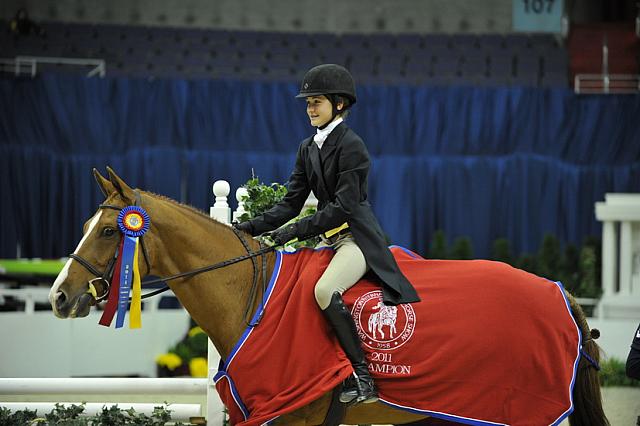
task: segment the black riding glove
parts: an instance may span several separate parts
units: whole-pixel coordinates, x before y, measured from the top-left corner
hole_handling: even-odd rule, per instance
[[[285,244],[294,238],[298,237],[297,232],[297,223],[293,223],[280,228],[275,230],[270,233],[270,237],[274,240],[275,244],[281,246]]]
[[[254,234],[254,229],[252,224],[249,220],[244,222],[234,222],[232,225],[234,228],[244,232],[248,233],[253,236]]]

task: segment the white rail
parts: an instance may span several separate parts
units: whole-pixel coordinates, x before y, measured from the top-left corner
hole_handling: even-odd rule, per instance
[[[205,393],[207,379],[171,378],[0,378],[0,395],[21,395],[54,394],[58,395],[67,394],[82,394],[91,395],[114,394],[141,395],[147,394],[186,395],[201,395]]]
[[[0,304],[4,303],[4,297],[13,297],[16,299],[24,302],[24,310],[25,314],[33,315],[36,312],[35,307],[36,303],[41,303],[45,304],[49,302],[49,288],[46,288],[34,286],[27,286],[19,288],[6,288],[2,282],[0,282]],[[146,313],[159,311],[159,304],[166,298],[171,298],[175,299],[174,295],[171,293],[162,296],[146,299],[142,301]]]
[[[9,296],[25,302],[25,314],[33,314],[35,311],[35,303],[48,303],[49,288],[37,287],[25,287],[14,289],[8,288],[4,288],[0,282],[0,304],[4,304],[4,298]]]

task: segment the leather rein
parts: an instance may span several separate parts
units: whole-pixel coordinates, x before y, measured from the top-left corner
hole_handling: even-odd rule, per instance
[[[166,282],[183,278],[189,278],[207,272],[226,267],[245,260],[251,259],[253,268],[253,280],[248,302],[244,314],[245,322],[250,326],[258,325],[261,318],[257,318],[252,323],[247,320],[258,294],[258,267],[256,258],[260,256],[262,261],[262,294],[264,294],[267,286],[266,255],[275,250],[276,246],[265,246],[260,242],[260,249],[253,253],[245,239],[237,229],[230,227],[248,253],[243,255],[210,265],[164,277],[144,281],[143,285],[150,285],[160,283],[165,285],[161,288],[147,293],[141,296],[142,300],[164,292],[170,289]],[[92,293],[97,303],[106,299],[110,291],[110,283],[113,277],[114,270],[118,255],[118,249],[108,263],[103,273],[88,261],[76,253],[69,254],[70,258],[75,260],[96,277],[89,281],[90,293]],[[139,237],[143,256],[147,269],[147,275],[151,269],[148,252],[144,243],[144,236]],[[109,209],[121,211],[122,207],[106,204],[100,204],[98,209]],[[103,290],[102,295],[97,295],[94,282],[101,281]],[[136,199],[134,205],[141,205],[141,194],[135,190]]]

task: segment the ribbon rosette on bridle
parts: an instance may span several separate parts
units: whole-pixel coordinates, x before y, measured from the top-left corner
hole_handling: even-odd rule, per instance
[[[120,211],[117,219],[117,223],[122,235],[118,259],[115,268],[112,285],[112,292],[117,292],[117,309],[116,328],[123,327],[131,292],[130,321],[130,328],[141,328],[141,279],[138,265],[139,251],[139,239],[149,230],[150,219],[145,210],[138,206],[127,206]],[[103,316],[100,323],[104,325],[110,325],[115,309],[109,307],[109,303],[114,304],[116,299],[110,297],[105,308],[105,314],[111,311],[110,318]]]

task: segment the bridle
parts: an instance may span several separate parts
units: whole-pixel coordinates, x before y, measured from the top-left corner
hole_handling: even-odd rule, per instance
[[[241,242],[247,254],[243,255],[210,265],[184,272],[143,282],[146,286],[163,282],[163,287],[140,296],[145,299],[170,290],[166,282],[183,278],[189,278],[207,272],[226,267],[251,258],[253,267],[253,282],[244,315],[245,321],[250,327],[259,324],[260,316],[253,323],[249,323],[247,319],[258,295],[257,287],[258,275],[257,257],[260,256],[262,261],[262,295],[266,290],[267,285],[266,262],[266,254],[275,250],[276,246],[265,246],[260,242],[260,249],[252,252],[248,243],[240,232],[235,227],[230,227]],[[79,255],[74,253],[70,254],[70,258],[75,260],[97,278],[89,280],[89,291],[97,303],[106,299],[110,291],[110,283],[112,279],[118,255],[117,249],[103,272]],[[142,250],[142,256],[146,265],[148,275],[151,269],[148,252],[144,242],[144,237],[140,235],[139,239]],[[121,211],[123,207],[107,204],[100,204],[98,209],[109,209]],[[141,197],[140,192],[135,190],[135,205],[141,205]],[[96,282],[101,282],[103,291],[99,296],[95,286]]]

